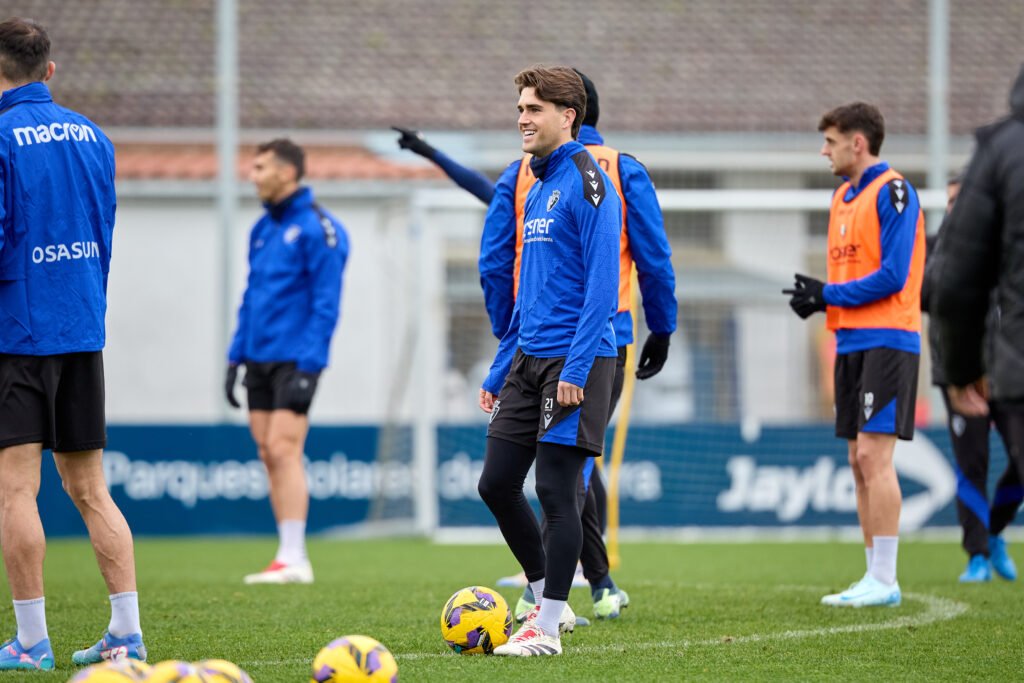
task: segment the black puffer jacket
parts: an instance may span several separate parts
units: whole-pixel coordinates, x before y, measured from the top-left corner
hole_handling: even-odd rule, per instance
[[[964,386],[987,374],[993,398],[997,400],[1024,400],[1024,71],[1022,67],[1010,94],[1011,116],[976,131],[977,145],[952,212],[944,220],[930,278],[932,321],[938,325],[946,380],[953,385]],[[986,367],[983,350],[990,294],[994,288],[1000,317],[991,332],[991,363]]]

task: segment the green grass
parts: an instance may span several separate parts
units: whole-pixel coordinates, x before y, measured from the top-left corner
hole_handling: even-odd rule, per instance
[[[614,575],[633,601],[620,619],[595,624],[563,638],[563,657],[517,659],[449,654],[439,635],[439,614],[444,602],[456,588],[474,584],[488,585],[516,568],[507,548],[495,546],[436,546],[420,540],[350,541],[315,540],[309,548],[318,579],[313,586],[242,586],[241,576],[265,564],[274,549],[272,540],[147,540],[137,542],[143,624],[151,661],[221,657],[240,663],[258,682],[309,681],[311,658],[328,641],[345,634],[362,633],[380,639],[397,657],[402,681],[456,681],[848,680],[993,681],[1019,680],[1024,659],[1024,585],[997,580],[987,585],[962,586],[955,582],[965,558],[955,543],[904,542],[900,549],[900,581],[904,591],[903,607],[854,610],[819,607],[820,595],[843,588],[863,571],[863,551],[858,545],[837,543],[695,544],[634,544],[623,547],[624,565]],[[57,541],[49,543],[46,571],[49,630],[59,670],[49,674],[0,673],[0,680],[64,681],[71,676],[70,651],[94,643],[108,622],[109,606],[89,545],[83,541]],[[571,604],[581,615],[592,616],[588,591],[574,589]],[[13,612],[7,609],[4,628],[13,633]],[[513,606],[519,592],[508,588],[502,592]],[[1011,549],[1022,568],[1024,563],[1019,546]]]

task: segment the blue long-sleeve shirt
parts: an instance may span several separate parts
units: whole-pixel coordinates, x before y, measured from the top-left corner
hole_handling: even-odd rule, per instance
[[[906,207],[900,212],[893,207],[887,190],[878,193],[877,208],[880,226],[881,264],[877,270],[863,277],[844,283],[828,284],[824,287],[823,296],[826,303],[833,306],[856,307],[883,299],[899,292],[904,288],[909,275],[920,208],[917,192],[908,182],[904,181],[908,194]],[[886,328],[837,329],[837,353],[841,354],[883,347],[920,354],[920,333],[911,331]],[[844,197],[845,202],[851,201],[876,178],[891,167],[884,161],[865,170],[857,187],[850,186]]]
[[[347,235],[341,223],[323,209],[317,210],[311,189],[302,188],[276,206],[268,206],[266,214],[255,224],[250,236],[248,283],[238,315],[238,326],[228,353],[228,362],[295,362],[297,369],[308,372],[318,372],[327,366],[330,342],[339,317],[343,270],[348,256],[349,246]]]
[[[55,104],[46,85],[40,81],[4,91],[0,97],[0,353],[38,356],[101,350],[105,344],[106,293],[116,208],[114,147],[98,126],[84,116]]]
[[[526,198],[524,229],[519,291],[509,327],[502,339],[483,388],[497,395],[506,379],[516,348],[533,357],[566,359],[559,379],[584,387],[595,357],[613,357],[617,355],[612,319],[616,309],[618,286],[618,260],[622,205],[609,180],[584,147],[577,142],[568,142],[543,159],[535,159],[530,163],[538,179]]]
[[[478,198],[485,204],[489,204],[494,194],[494,184],[483,174],[460,164],[439,150],[434,149],[431,158],[455,183]]]
[[[676,330],[677,310],[674,272],[671,261],[671,252],[654,186],[644,166],[630,155],[619,154],[619,174],[626,205],[626,229],[631,253],[636,264],[641,295],[648,327],[653,333],[668,335]],[[497,181],[484,223],[479,260],[481,284],[493,334],[500,339],[508,328],[514,304],[514,271],[516,236],[515,194],[521,161],[514,161],[504,170]],[[633,323],[631,311],[625,310],[616,313],[614,324],[618,346],[622,347],[633,342]],[[604,139],[594,127],[586,125],[581,127],[578,141],[584,145],[604,145]]]

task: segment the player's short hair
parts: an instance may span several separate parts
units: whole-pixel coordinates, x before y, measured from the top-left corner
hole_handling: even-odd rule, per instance
[[[562,66],[554,66],[534,65],[515,76],[515,83],[520,93],[526,88],[533,87],[538,98],[560,107],[573,109],[576,114],[571,130],[572,138],[576,140],[587,109],[587,94],[583,81],[574,69]]]
[[[962,185],[966,170],[967,169],[963,168],[949,174],[947,181],[947,186],[956,185]]]
[[[5,80],[15,83],[41,81],[46,78],[50,57],[51,42],[46,30],[39,24],[29,19],[12,17],[0,23],[0,74]]]
[[[885,135],[885,125],[883,116],[876,106],[862,102],[855,102],[837,107],[823,115],[818,125],[818,131],[822,132],[831,127],[835,127],[840,133],[847,134],[854,131],[862,133],[868,142],[869,153],[875,157],[879,154]]]
[[[277,159],[292,166],[296,169],[296,180],[300,180],[304,176],[305,168],[305,153],[302,147],[296,144],[288,138],[277,138],[261,144],[257,147],[257,154],[262,154],[268,152],[272,152]]]

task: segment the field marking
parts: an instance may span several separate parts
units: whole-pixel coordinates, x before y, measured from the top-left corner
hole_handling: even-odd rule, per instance
[[[926,611],[912,616],[901,616],[889,621],[877,623],[856,624],[741,636],[725,636],[700,640],[655,641],[632,643],[628,646],[614,644],[569,646],[566,652],[594,654],[628,652],[639,650],[684,649],[699,647],[794,640],[849,633],[858,633],[924,626],[937,622],[955,619],[968,611],[969,606],[959,601],[927,594],[904,593],[903,598],[926,604]],[[459,656],[452,652],[432,653],[402,653],[394,655],[397,660],[415,660]],[[239,663],[243,666],[277,666],[309,663],[309,659],[287,659]],[[804,586],[778,586],[778,590],[792,589],[825,592],[821,589]],[[833,609],[850,610],[855,608],[831,608]]]

